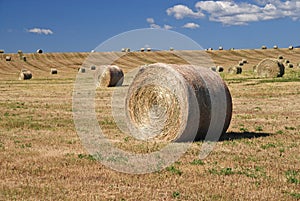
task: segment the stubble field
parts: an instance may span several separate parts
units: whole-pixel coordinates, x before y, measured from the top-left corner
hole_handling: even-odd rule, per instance
[[[216,65],[223,65],[226,71],[220,74],[229,87],[233,100],[233,114],[231,123],[226,135],[219,141],[211,154],[204,161],[198,158],[202,142],[194,142],[185,154],[175,163],[169,167],[158,172],[136,175],[116,172],[96,161],[84,148],[76,132],[73,120],[72,105],[72,95],[78,67],[82,65],[89,53],[68,53],[24,54],[28,57],[26,62],[20,60],[17,54],[11,54],[12,62],[5,61],[5,54],[0,57],[0,200],[300,200],[300,68],[296,66],[300,61],[300,50],[278,49],[280,50],[257,50],[211,51],[207,53]],[[137,152],[149,152],[159,148],[153,145],[145,146],[138,144],[131,138],[121,134],[111,116],[111,96],[114,88],[99,88],[96,92],[96,103],[99,123],[110,138],[116,140],[116,146]],[[268,57],[276,58],[281,54],[294,64],[294,68],[287,69],[283,78],[269,79],[256,79],[251,68],[262,59]],[[116,62],[126,72],[146,63],[162,62],[169,63],[185,63],[177,56],[169,52],[129,53]],[[249,61],[243,68],[244,72],[240,75],[229,75],[227,71],[228,67],[237,64],[243,57]],[[33,71],[33,80],[18,81],[18,72],[23,68]],[[55,75],[49,75],[50,68],[57,68],[59,73]],[[187,52],[192,59],[196,51]]]

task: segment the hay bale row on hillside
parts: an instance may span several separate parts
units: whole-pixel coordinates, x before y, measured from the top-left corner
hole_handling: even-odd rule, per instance
[[[156,63],[142,66],[134,78],[126,96],[126,116],[125,120],[132,133],[141,139],[156,139],[166,141],[188,141],[204,139],[206,137],[212,140],[216,135],[220,135],[226,131],[230,123],[232,112],[232,102],[230,93],[226,85],[217,73],[212,73],[210,69],[200,67],[192,65],[181,65]]]

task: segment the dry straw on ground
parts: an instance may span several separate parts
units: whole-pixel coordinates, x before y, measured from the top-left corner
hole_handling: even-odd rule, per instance
[[[218,125],[220,134],[226,131],[230,123],[232,112],[232,102],[230,93],[226,85],[217,73],[212,72],[210,69],[191,65],[183,65],[156,63],[150,65],[142,66],[139,70],[128,90],[126,101],[127,120],[130,128],[141,136],[157,140],[170,141],[187,141],[204,139],[209,129],[210,125]],[[223,118],[214,118],[219,114]],[[221,100],[214,104],[216,99]],[[199,113],[196,112],[199,107]],[[218,112],[211,114],[217,110]],[[224,94],[220,93],[222,90]]]
[[[31,71],[24,69],[22,69],[19,75],[19,80],[28,80],[32,78],[32,74]]]
[[[228,71],[229,74],[241,74],[242,72],[242,68],[239,66],[233,66],[229,68]]]
[[[266,58],[259,62],[256,69],[258,77],[271,77],[269,78],[281,77],[284,75],[284,71],[285,67],[284,66],[281,62],[276,59],[268,58]]]
[[[98,83],[98,86],[102,87],[106,87],[121,86],[123,82],[124,78],[124,74],[122,69],[117,66],[113,65],[108,65],[106,66],[101,66],[100,68],[104,69],[103,70],[97,79]]]

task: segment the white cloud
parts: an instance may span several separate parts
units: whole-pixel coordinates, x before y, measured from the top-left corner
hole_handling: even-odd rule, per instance
[[[172,15],[177,19],[182,19],[186,17],[197,18],[203,18],[205,16],[201,11],[195,12],[186,6],[184,5],[176,5],[172,7],[167,9],[166,11],[169,16],[173,16]]]
[[[53,31],[49,29],[35,28],[31,28],[33,29],[29,29],[26,31],[32,33],[41,34],[49,35],[53,34]]]
[[[173,28],[172,26],[168,25],[165,24],[164,27],[164,29],[169,30]]]
[[[185,28],[194,29],[201,27],[197,24],[192,22],[188,23],[187,23],[181,27]]]
[[[150,24],[150,28],[158,29],[162,28],[158,25],[156,24]]]
[[[150,24],[154,24],[155,22],[153,18],[147,18],[146,21]]]
[[[220,22],[225,25],[245,25],[251,22],[279,19],[280,18],[290,17],[291,19],[296,20],[300,19],[300,2],[293,0],[288,1],[274,0],[256,0],[257,4],[252,4],[245,2],[241,2],[237,3],[233,1],[201,1],[197,2],[195,6],[199,11],[208,13],[209,17],[209,20],[213,21]]]
[[[293,20],[300,20],[300,0],[257,0],[245,1],[229,0],[223,1],[219,0],[215,1],[211,0],[206,1],[202,1],[198,1],[195,5],[196,11],[194,11],[190,8],[184,5],[176,5],[172,7],[167,9],[166,11],[169,16],[173,16],[177,19],[190,18],[204,18],[206,14],[210,21],[220,22],[225,25],[246,25],[250,22],[255,22],[259,21],[272,20],[282,18],[290,18]]]

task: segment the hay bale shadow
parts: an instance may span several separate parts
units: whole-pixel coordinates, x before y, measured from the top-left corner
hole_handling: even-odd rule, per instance
[[[221,141],[228,141],[232,140],[245,139],[245,138],[250,139],[254,138],[267,137],[271,135],[272,134],[267,133],[257,132],[228,132],[221,136],[222,137],[218,140]]]

